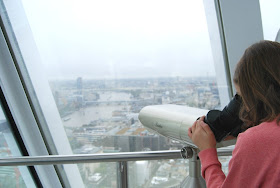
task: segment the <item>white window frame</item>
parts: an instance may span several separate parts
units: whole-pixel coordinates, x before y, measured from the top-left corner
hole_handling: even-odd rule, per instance
[[[44,73],[40,61],[39,52],[38,52],[21,2],[16,0],[5,3],[9,3],[9,10],[11,13],[6,12],[5,5],[1,8],[1,16],[6,36],[9,41],[7,42],[8,46],[12,52],[10,55],[13,62],[9,63],[13,65],[18,78],[22,85],[23,91],[27,101],[29,102],[29,107],[33,117],[32,123],[37,126],[37,131],[35,135],[40,135],[41,138],[37,140],[35,136],[30,136],[30,140],[34,138],[33,143],[43,143],[47,153],[40,153],[40,155],[52,154],[59,155],[73,154],[61,120],[46,77],[42,76]],[[84,185],[80,173],[76,164],[70,165],[58,166],[59,174],[63,181],[63,185],[71,185],[71,187],[83,187]],[[31,70],[27,70],[24,59],[27,58],[28,62],[32,62]],[[24,38],[16,38],[14,33],[24,33]],[[21,26],[20,28],[12,28],[13,22],[15,22]],[[9,21],[9,16],[14,16],[14,15],[18,16],[13,19]],[[39,148],[35,146],[31,149],[36,150]],[[22,124],[17,124],[21,127],[25,125]],[[34,155],[29,150],[30,155]],[[29,147],[29,143],[26,143]]]
[[[218,86],[223,86],[219,88],[220,96],[221,106],[225,106],[228,101],[226,93],[229,93],[229,97],[233,96],[235,92],[233,81],[232,83],[235,67],[242,56],[246,48],[253,44],[263,39],[263,31],[259,1],[250,1],[236,0],[232,1],[224,0],[204,0],[204,4],[211,43],[213,57],[215,64],[216,75]],[[228,85],[229,90],[226,89]]]
[[[34,156],[47,155],[49,154],[42,137],[36,121],[32,112],[23,87],[20,79],[17,73],[15,66],[4,37],[2,30],[0,32],[0,84],[12,114],[27,150],[30,156]],[[48,165],[44,166],[35,166],[35,169],[44,187],[62,187],[60,181],[54,168],[52,165]]]

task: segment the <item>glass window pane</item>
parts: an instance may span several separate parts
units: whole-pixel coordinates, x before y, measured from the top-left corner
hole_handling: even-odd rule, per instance
[[[228,173],[229,161],[231,160],[232,156],[219,156],[219,161],[221,162],[222,168],[222,169],[226,176]]]
[[[181,159],[177,159],[175,160],[171,159],[169,160],[159,160],[143,161],[129,162],[129,174],[128,172],[129,178],[129,187],[151,187],[149,188],[158,187],[180,187],[180,185],[183,181],[189,174],[189,160]]]
[[[45,118],[53,140],[57,148],[58,154],[65,154],[66,147],[61,147],[70,143],[73,153],[81,154],[94,153],[103,153],[179,149],[183,147],[182,143],[162,137],[145,129],[138,120],[138,113],[145,105],[176,104],[206,109],[221,108],[218,87],[228,87],[217,85],[215,72],[205,14],[202,0],[195,1],[187,0],[152,0],[132,1],[124,0],[114,1],[110,0],[100,1],[83,0],[79,1],[65,0],[12,0],[3,2],[25,65],[34,88],[30,93],[35,93]],[[88,180],[89,175],[85,173],[83,168],[79,168],[85,184]],[[67,140],[62,136],[67,134]]]
[[[88,152],[88,148],[98,148],[106,151],[108,147],[112,151],[135,151],[168,149],[174,146],[169,140],[149,132],[140,124],[137,117],[140,109],[147,105],[164,104],[177,104],[209,109],[220,108],[219,96],[207,27],[202,1],[157,1],[159,0],[133,2],[124,0],[116,2],[112,1],[44,1],[22,0],[23,4],[45,72],[48,78],[50,87],[65,130],[74,153],[81,153]],[[25,61],[26,65],[31,74],[35,62]],[[20,45],[24,41],[18,37]],[[24,58],[28,54],[23,54]]]
[[[263,28],[264,38],[266,40],[270,40],[275,41],[277,34],[280,29],[280,11],[279,13],[280,1],[278,0],[260,0],[260,4],[262,19]],[[279,43],[280,41],[280,35],[278,41]]]
[[[28,187],[36,187],[27,167],[19,166],[20,167],[8,166],[1,166],[0,169],[0,187],[23,187],[21,188]],[[2,158],[6,158],[14,156],[22,156],[17,143],[14,136],[9,123],[4,114],[2,108],[2,103],[0,102],[1,107],[0,110],[0,157]]]
[[[103,163],[82,163],[78,164],[78,167],[82,177],[84,183],[84,187],[87,188],[108,188],[117,187],[117,163],[109,162]],[[66,167],[69,165],[62,165]]]

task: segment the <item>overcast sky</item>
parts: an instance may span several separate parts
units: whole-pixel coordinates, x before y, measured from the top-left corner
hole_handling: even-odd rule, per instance
[[[139,1],[127,0],[104,0],[100,1],[84,0],[50,0],[46,1],[36,0],[22,0],[43,62],[50,77],[76,77],[111,78],[134,77],[181,76],[214,75],[214,69],[204,10],[202,1],[178,0],[143,0]]]
[[[203,0],[143,0],[139,1],[129,0],[37,0],[23,0],[23,4],[40,54],[47,73],[50,78],[75,78],[80,76],[86,78],[115,78],[138,77],[179,76],[200,76],[215,75],[214,67],[203,4]],[[271,32],[275,33],[275,29],[268,29],[265,35]],[[271,9],[271,7],[265,7],[262,9]],[[273,19],[266,22],[273,22]]]

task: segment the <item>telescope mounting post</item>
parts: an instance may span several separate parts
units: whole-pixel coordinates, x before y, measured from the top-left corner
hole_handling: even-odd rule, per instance
[[[201,165],[200,160],[198,156],[198,150],[197,148],[189,147],[185,147],[181,149],[181,156],[185,159],[189,159],[189,174],[183,181],[180,186],[180,188],[206,188],[206,184],[205,181],[201,175]]]

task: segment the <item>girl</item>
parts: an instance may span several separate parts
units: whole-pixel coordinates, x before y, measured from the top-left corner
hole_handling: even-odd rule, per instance
[[[208,188],[217,187],[235,188],[238,187],[266,187],[273,188],[280,187],[280,127],[279,123],[280,119],[280,43],[269,41],[262,41],[253,45],[246,49],[244,54],[237,65],[233,79],[237,93],[242,97],[242,103],[239,116],[246,126],[246,131],[238,135],[236,144],[232,154],[232,158],[229,163],[229,172],[226,178],[221,168],[221,164],[218,160],[216,148],[216,141],[213,133],[208,125],[204,123],[204,116],[196,121],[188,131],[188,135],[200,150],[199,156],[202,164],[202,175],[205,179]]]

